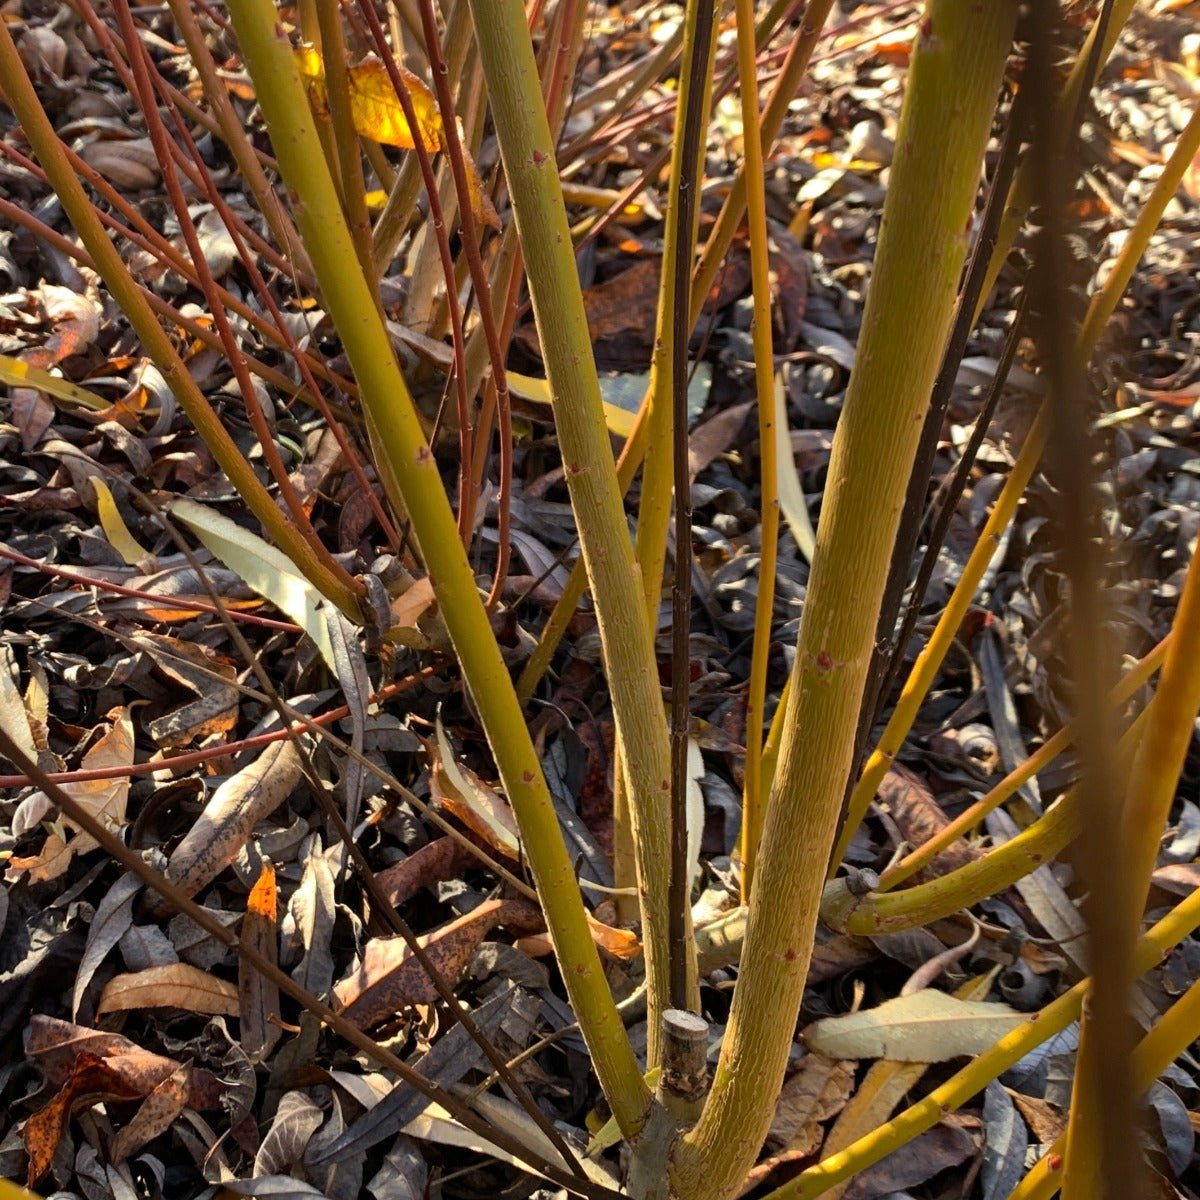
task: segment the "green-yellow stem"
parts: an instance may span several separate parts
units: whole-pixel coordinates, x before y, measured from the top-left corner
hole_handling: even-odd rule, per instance
[[[638,1130],[651,1099],[606,982],[541,767],[466,557],[438,471],[366,280],[357,268],[353,242],[342,215],[286,35],[279,29],[272,0],[234,0],[229,6],[248,70],[254,80],[285,180],[297,197],[296,220],[316,270],[324,301],[335,322],[384,453],[403,496],[440,607],[519,824],[523,842],[566,983],[605,1093],[624,1133]]]
[[[763,115],[760,143],[765,156],[778,133],[784,116],[810,60],[812,51],[834,0],[811,0],[806,10],[800,36],[790,49],[785,64]],[[698,321],[705,298],[728,251],[745,210],[745,166],[743,162],[716,225],[710,233],[693,281],[690,305],[691,325]],[[545,671],[586,589],[586,581],[580,564],[576,564],[532,655],[518,679],[518,695],[528,698]],[[631,434],[618,460],[618,480],[623,494],[629,487],[646,452],[649,390]]]
[[[774,598],[780,511],[778,493],[777,439],[768,226],[766,216],[765,177],[758,99],[753,0],[735,0],[738,56],[754,308],[753,338],[760,463],[760,558],[755,605],[755,623],[747,697],[746,742],[741,843],[743,904],[750,896],[764,813],[762,794],[763,729]]]
[[[1167,1011],[1135,1048],[1131,1065],[1136,1088],[1144,1092],[1200,1035],[1200,981],[1196,981]],[[1061,1134],[1049,1146],[1041,1158],[1011,1193],[1008,1200],[1051,1200],[1062,1185],[1066,1134]]]
[[[608,684],[613,702],[618,750],[624,761],[634,817],[648,989],[648,1062],[657,1063],[659,1016],[668,994],[669,746],[652,639],[615,472],[583,302],[542,95],[523,5],[517,0],[472,0],[475,30],[520,240],[551,393],[567,482],[594,602]]]
[[[1066,792],[1043,816],[1010,840],[957,869],[922,884],[896,892],[853,895],[843,878],[828,884],[821,911],[825,919],[835,927],[860,936],[869,936],[923,926],[1008,888],[1019,879],[1053,859],[1077,837],[1086,816],[1078,784]],[[1127,770],[1146,724],[1148,712],[1144,712],[1135,719],[1121,739],[1116,756],[1119,769]]]
[[[980,170],[1018,10],[1006,0],[978,7],[953,0],[931,0],[922,22],[898,130],[897,145],[857,358],[836,435],[797,651],[777,773],[764,825],[743,960],[712,1089],[700,1122],[678,1142],[671,1175],[674,1192],[691,1200],[723,1200],[739,1187],[770,1126],[811,955],[825,873],[853,755],[853,736],[872,653],[875,627],[904,496],[929,397],[948,335]],[[915,288],[923,299],[918,311],[911,303]]]
[[[846,820],[832,861],[839,863],[856,827],[861,822],[883,778],[900,749],[954,639],[993,554],[1037,466],[1046,443],[1049,419],[1040,412],[1031,430],[930,639],[920,653],[876,749],[872,752],[851,796]],[[1078,353],[1084,360],[1092,353],[1181,179],[1200,147],[1200,117],[1194,113],[1130,233],[1105,283],[1092,298],[1079,336]]]
[[[1036,1047],[1067,1028],[1078,1017],[1090,983],[1086,978],[1049,1004],[915,1104],[842,1151],[809,1168],[786,1185],[768,1194],[765,1200],[813,1200],[841,1182],[861,1172],[920,1135],[971,1098]],[[1155,968],[1169,950],[1200,925],[1200,890],[1191,894],[1140,939],[1135,952],[1135,967],[1139,974]],[[1177,1025],[1171,1037],[1182,1036]]]
[[[657,629],[673,489],[672,451],[674,422],[672,412],[675,312],[671,264],[675,263],[680,241],[694,248],[698,229],[699,205],[690,228],[680,229],[678,197],[682,187],[698,187],[698,181],[683,179],[685,114],[695,99],[692,95],[698,73],[692,67],[697,52],[696,23],[700,4],[715,4],[719,9],[721,0],[690,0],[686,7],[679,90],[668,187],[669,203],[663,237],[663,264],[657,305],[654,349],[651,362],[646,450],[637,521],[637,559],[645,599],[646,621],[653,634]],[[700,107],[706,114],[710,108],[716,38],[710,39],[703,68]],[[688,547],[676,547],[676,554],[688,554]]]
[[[1070,746],[1074,736],[1073,721],[1059,731],[1017,768],[1011,772],[985,795],[948,823],[932,837],[884,872],[877,892],[888,891],[912,876],[956,840],[973,830],[989,813],[1017,793],[1023,784],[1043,770]],[[1165,659],[1170,639],[1169,634],[1154,649],[1131,668],[1110,693],[1109,703],[1115,710],[1127,703],[1152,676]]]

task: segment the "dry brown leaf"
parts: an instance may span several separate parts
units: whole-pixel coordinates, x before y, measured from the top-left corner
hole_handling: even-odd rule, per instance
[[[509,858],[517,858],[519,854],[519,834],[511,807],[472,771],[457,761],[439,721],[436,744],[425,743],[431,764],[431,793],[434,803],[444,807],[490,847]]]
[[[360,968],[334,986],[334,995],[342,1016],[360,1028],[366,1029],[417,1004],[433,1004],[439,996],[427,973],[400,936],[374,938],[367,943]],[[525,900],[486,901],[469,913],[418,939],[444,978],[452,985],[459,977],[478,946],[493,929],[501,925],[520,933],[544,927],[541,909]]]
[[[910,770],[898,764],[888,770],[878,789],[879,803],[895,822],[905,841],[914,847],[920,847],[948,825],[949,820],[925,783]],[[980,856],[959,838],[933,859],[926,870],[940,877]]]
[[[159,746],[165,749],[173,749],[229,732],[236,724],[240,697],[235,685],[237,671],[232,662],[205,646],[144,631],[134,633],[134,640],[146,650],[158,669],[196,694],[198,698],[173,709],[149,722],[148,730]]]
[[[812,1153],[820,1144],[820,1123],[833,1116],[844,1107],[854,1087],[854,1061],[831,1059],[813,1052],[802,1059],[798,1069],[784,1084],[768,1136],[769,1141],[793,1151]]]
[[[300,781],[302,766],[299,753],[290,739],[269,744],[252,763],[224,782],[212,795],[194,826],[171,854],[166,874],[187,896],[192,896],[230,864],[248,840],[256,823],[266,817],[288,798]]]
[[[111,1150],[111,1161],[115,1164],[123,1161],[170,1127],[186,1105],[190,1088],[189,1083],[192,1068],[190,1064],[184,1064],[158,1084],[142,1103],[132,1120],[118,1132]]]
[[[407,857],[378,873],[376,878],[390,902],[395,906],[405,903],[422,888],[432,886],[438,882],[457,877],[474,861],[474,856],[460,842],[448,836],[443,836],[428,843]]]
[[[29,1117],[22,1132],[24,1144],[28,1157],[27,1186],[32,1187],[48,1170],[72,1112],[78,1107],[90,1106],[107,1101],[129,1101],[139,1099],[142,1094],[134,1088],[106,1061],[86,1053],[78,1056],[67,1079],[61,1089],[45,1107]]]
[[[122,191],[138,191],[154,187],[158,182],[161,174],[151,140],[147,137],[122,141],[110,140],[96,141],[84,146],[80,156],[110,183]]]
[[[146,968],[142,971],[117,975],[106,984],[98,1001],[97,1016],[116,1011],[128,1011],[152,1008],[174,1008],[213,1015],[237,1016],[239,1011],[237,986],[196,967],[181,962]]]
[[[70,782],[63,785],[63,790],[77,801],[88,813],[114,832],[125,823],[126,806],[131,780],[127,777]],[[28,872],[30,883],[43,882],[58,878],[66,871],[74,854],[89,852],[97,847],[95,840],[83,832],[78,832],[68,841],[55,832],[49,835],[39,854],[30,858],[13,858],[9,863],[11,872]],[[113,723],[84,756],[80,767],[86,770],[128,767],[134,762],[134,739],[132,722],[128,708],[114,710],[109,715]],[[65,828],[73,830],[78,828],[65,816],[61,822]]]

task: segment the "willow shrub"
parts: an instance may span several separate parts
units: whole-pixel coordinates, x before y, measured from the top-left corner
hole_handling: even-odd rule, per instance
[[[299,5],[304,55],[271,0],[228,0],[237,47],[255,87],[274,157],[266,158],[241,128],[196,16],[183,0],[171,6],[206,97],[169,130],[158,105],[172,98],[137,36],[127,0],[114,0],[115,33],[81,0],[81,10],[144,111],[181,224],[190,229],[179,172],[211,185],[200,160],[179,157],[186,122],[201,123],[226,141],[275,242],[260,247],[327,311],[340,337],[389,507],[380,528],[408,527],[509,800],[571,1002],[619,1132],[632,1146],[631,1192],[713,1200],[735,1196],[759,1151],[777,1104],[819,916],[860,931],[924,923],[1002,889],[1072,842],[1086,822],[1088,778],[1015,841],[935,883],[891,892],[826,882],[832,852],[848,839],[903,738],[1051,431],[1047,415],[1035,427],[940,627],[924,653],[841,821],[880,616],[927,410],[955,320],[985,151],[997,122],[1020,12],[1013,0],[929,0],[918,22],[857,357],[835,439],[792,677],[771,737],[764,745],[761,724],[771,579],[758,615],[743,868],[749,882],[736,990],[711,1082],[701,1053],[688,1070],[674,1033],[697,1027],[668,1010],[696,1005],[697,961],[670,836],[682,787],[659,684],[652,625],[664,584],[668,516],[683,431],[670,406],[680,393],[688,330],[748,202],[754,273],[760,436],[769,449],[774,428],[763,163],[832,3],[810,0],[776,86],[759,114],[754,53],[779,31],[787,4],[736,7],[748,155],[695,271],[695,149],[716,89],[713,13],[692,2],[681,32],[617,101],[621,108],[678,61],[679,99],[653,379],[636,431],[614,464],[563,199],[557,146],[587,23],[580,0],[537,7],[540,61],[521,0],[456,0],[446,14],[445,58],[432,3],[418,5],[433,89],[396,65],[373,7],[349,8],[355,36],[374,38],[383,60],[350,69],[342,12],[321,0]],[[502,462],[510,462],[504,354],[522,284],[531,300],[616,723],[619,867],[636,881],[650,1016],[649,1062],[638,1061],[606,981],[536,749],[465,547],[493,421],[500,427]],[[301,509],[287,520],[194,384],[161,323],[172,316],[130,274],[71,158],[42,111],[6,27],[0,25],[0,82],[89,259],[264,532],[351,621],[365,622],[369,590],[324,549]],[[1130,836],[1112,841],[1127,870],[1112,911],[1129,953],[1109,960],[1099,1009],[1120,1011],[1122,988],[1200,920],[1193,900],[1136,942],[1158,832],[1163,828],[1200,696],[1196,586],[1190,574],[1169,648],[1158,697],[1128,738],[1116,815]],[[406,229],[420,220],[420,191],[433,218],[411,275],[413,292],[453,343],[461,457],[456,503],[448,495],[382,313],[378,278]],[[817,1196],[922,1131],[1081,1011],[1082,984],[913,1107],[797,1176],[778,1196]],[[1023,1195],[1049,1195],[1068,1166],[1067,1191],[1092,1195],[1098,1178],[1130,1178],[1113,1105],[1080,1102],[1072,1111],[1069,1146],[1029,1175]],[[1062,86],[1043,68],[1042,160],[1068,159],[1077,99],[1132,6],[1119,0],[1093,32]],[[1140,1088],[1192,1038],[1192,998],[1121,1061]],[[1129,274],[1098,292],[1082,330],[1058,331],[1075,374],[1049,371],[1051,399],[1077,377]],[[1039,186],[1033,154],[1017,174],[992,258],[991,283]],[[1196,146],[1194,119],[1122,261],[1131,268]],[[468,152],[489,127],[499,143],[506,208],[496,217]],[[171,266],[205,293],[227,350],[232,302],[195,254]],[[295,358],[314,404],[330,379],[326,366],[261,319],[259,329]],[[623,492],[646,457],[636,546],[629,536]],[[1105,1047],[1085,1021],[1084,1079],[1102,1079]],[[471,279],[482,317],[464,326],[457,283]],[[1098,702],[1072,733],[1084,744],[1107,710]],[[389,192],[378,218],[365,201],[371,178]],[[270,380],[270,369],[254,363],[237,374],[254,412],[250,371]],[[452,281],[438,323],[433,284],[440,270]],[[378,141],[410,148],[395,172]],[[773,454],[766,452],[765,506],[774,509]],[[562,612],[544,635],[540,665],[551,653]],[[1025,35],[1049,40],[1054,30],[1044,20]],[[446,232],[461,225],[458,260]],[[657,1089],[644,1072],[664,1067]]]

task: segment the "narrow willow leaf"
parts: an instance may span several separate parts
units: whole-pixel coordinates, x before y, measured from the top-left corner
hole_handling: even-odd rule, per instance
[[[92,476],[91,481],[96,497],[97,513],[106,538],[127,565],[135,567],[153,558],[133,537],[119,511],[110,490],[102,479]]]
[[[10,386],[34,388],[60,400],[76,403],[92,410],[101,411],[110,407],[110,402],[95,393],[16,358],[0,355],[0,381]]]
[[[806,561],[811,563],[815,549],[815,536],[796,466],[788,428],[785,392],[782,377],[777,374],[774,401],[775,411],[777,459],[777,488],[780,507],[799,551]]]
[[[812,1049],[833,1058],[885,1058],[900,1062],[940,1062],[959,1057],[980,1054],[1028,1017],[1001,1003],[961,1000],[930,988],[885,1002],[874,1009],[818,1021],[805,1031],[805,1042]]]
[[[506,377],[511,392],[522,399],[548,407],[552,406],[552,398],[549,384],[547,380],[521,374],[507,370]],[[623,438],[630,437],[635,423],[636,413],[606,401],[603,406],[606,425],[610,433]]]
[[[175,963],[159,967],[151,967],[136,973],[120,974],[111,979],[102,991],[97,1007],[97,1016],[112,1012],[140,1010],[165,1007],[212,1015],[238,1016],[237,985],[185,963]]]
[[[338,663],[331,643],[327,624],[320,610],[325,601],[320,592],[303,577],[291,559],[257,535],[241,527],[231,520],[193,501],[180,498],[170,508],[172,517],[186,525],[221,562],[242,577],[248,586],[273,604],[308,634],[335,675],[338,671]]]

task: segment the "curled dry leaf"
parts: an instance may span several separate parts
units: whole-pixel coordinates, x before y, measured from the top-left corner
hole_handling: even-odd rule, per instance
[[[212,1015],[237,1016],[239,1012],[237,986],[185,962],[147,968],[140,972],[117,975],[103,989],[97,1007],[98,1016],[109,1012],[138,1010],[148,1008],[175,1008]]]
[[[89,780],[64,784],[62,788],[94,817],[114,831],[124,824],[130,779],[124,778]],[[57,833],[50,833],[38,856],[10,859],[10,872],[28,871],[30,883],[43,882],[58,878],[66,871],[73,855],[94,850],[97,844],[90,836],[79,831],[67,841]],[[130,766],[134,759],[134,739],[132,722],[128,709],[119,709],[110,714],[114,723],[85,755],[81,765],[84,770]],[[68,829],[77,828],[64,817],[61,824]]]
[[[439,996],[423,965],[419,963],[402,938],[393,935],[368,941],[360,968],[334,986],[334,997],[343,1017],[361,1028],[368,1028],[416,1004],[434,1004]],[[542,928],[544,924],[540,908],[526,901],[493,900],[483,903],[469,913],[418,939],[443,977],[452,984],[457,980],[482,940],[500,924],[519,933]]]
[[[302,770],[300,756],[293,742],[289,740],[270,744],[254,762],[224,782],[214,793],[196,823],[171,855],[166,872],[168,878],[190,897],[210,882],[233,861],[241,847],[246,844],[256,823],[266,817],[285,801],[300,781]]]
[[[422,888],[457,877],[475,861],[473,855],[459,842],[448,836],[443,836],[428,843],[404,859],[377,873],[376,879],[394,907],[405,903]]]
[[[61,1089],[46,1106],[27,1119],[22,1134],[28,1159],[27,1185],[31,1187],[48,1171],[73,1109],[85,1102],[88,1106],[107,1101],[134,1101],[143,1095],[106,1061],[88,1053],[79,1055]]]
[[[119,1130],[111,1151],[111,1162],[120,1163],[170,1127],[186,1105],[189,1090],[190,1064],[183,1064],[157,1085],[146,1098],[129,1124]]]
[[[228,732],[236,725],[240,697],[235,685],[237,672],[235,664],[206,646],[139,630],[133,636],[138,645],[145,649],[161,672],[191,690],[198,697],[150,721],[147,727],[152,737],[163,749],[173,749]]]
[[[122,191],[138,191],[153,187],[159,180],[160,172],[156,156],[149,137],[122,141],[111,140],[95,141],[84,147],[80,156],[108,181]]]
[[[630,960],[638,957],[642,952],[642,945],[636,934],[629,930],[608,925],[587,914],[589,931],[595,944],[616,958]],[[541,933],[519,939],[516,944],[519,949],[532,957],[540,957],[553,953],[553,943],[548,933]]]
[[[435,802],[446,808],[492,848],[510,858],[518,858],[520,853],[519,837],[515,818],[509,805],[468,768],[457,762],[439,718],[436,726],[437,738],[436,747],[428,746],[431,763],[431,791]]]

